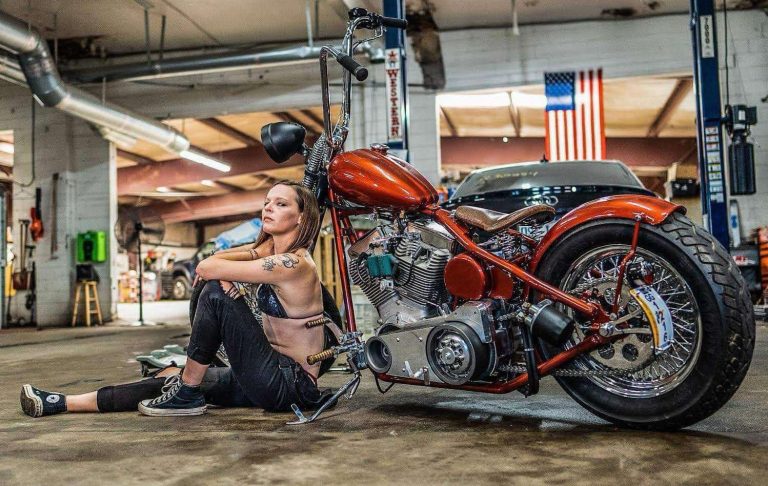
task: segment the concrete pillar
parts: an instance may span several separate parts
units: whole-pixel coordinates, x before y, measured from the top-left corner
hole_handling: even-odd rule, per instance
[[[440,123],[436,93],[431,91],[424,91],[412,89],[409,94],[410,106],[410,135],[409,142],[411,154],[410,158],[413,165],[434,185],[438,185],[440,179],[441,157],[440,146]]]
[[[15,147],[13,177],[13,233],[15,253],[19,255],[20,219],[30,219],[30,209],[35,205],[35,188],[42,188],[41,209],[45,234],[35,245],[34,259],[37,272],[37,327],[48,327],[68,324],[71,316],[75,284],[75,243],[77,233],[90,230],[102,230],[108,234],[108,261],[94,265],[101,280],[98,287],[102,314],[105,321],[111,320],[116,311],[117,279],[113,264],[117,248],[113,233],[117,201],[115,149],[87,124],[54,109],[34,106],[34,138],[32,127],[32,99],[28,90],[4,85],[0,90],[0,130],[13,129]],[[52,176],[59,173],[56,218],[56,235],[59,249],[52,249],[53,222],[52,207]],[[29,318],[29,312],[24,307],[27,292],[18,292],[12,303],[12,318]]]

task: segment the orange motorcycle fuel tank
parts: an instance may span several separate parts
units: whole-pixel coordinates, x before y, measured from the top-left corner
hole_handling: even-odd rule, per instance
[[[336,155],[329,166],[328,175],[330,188],[337,194],[351,202],[365,206],[393,210],[416,211],[438,202],[438,195],[434,187],[412,165],[401,159],[386,154],[384,149],[360,149]]]

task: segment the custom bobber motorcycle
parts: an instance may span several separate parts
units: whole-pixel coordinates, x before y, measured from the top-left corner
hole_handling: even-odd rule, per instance
[[[405,28],[405,22],[353,8],[341,47],[323,47],[320,58],[325,131],[310,148],[303,144],[305,131],[299,124],[279,123],[265,126],[261,132],[265,148],[277,163],[299,152],[306,157],[304,185],[314,191],[322,211],[331,214],[347,321],[336,345],[307,359],[310,364],[345,354],[354,375],[326,405],[355,392],[366,367],[381,382],[499,394],[519,390],[527,396],[538,392],[540,378],[551,374],[572,398],[596,415],[622,426],[652,429],[677,429],[704,419],[724,405],[739,387],[749,367],[754,345],[754,316],[745,283],[726,251],[711,235],[685,217],[683,207],[648,196],[618,196],[599,199],[572,210],[545,232],[542,226],[554,217],[553,207],[540,204],[507,214],[465,205],[451,212],[439,207],[436,190],[413,166],[389,154],[385,145],[344,152],[349,127],[351,77],[364,81],[368,71],[353,59],[356,30],[370,30],[369,40],[381,36],[385,28]],[[379,313],[376,335],[364,341],[357,330],[350,290],[351,283],[359,285]],[[344,68],[340,116],[331,124],[327,58],[332,57]],[[349,217],[368,214],[376,228],[359,237]],[[298,423],[312,422],[326,407],[307,418],[294,405]]]

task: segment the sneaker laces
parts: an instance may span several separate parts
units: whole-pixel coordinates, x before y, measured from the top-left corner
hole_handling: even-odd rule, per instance
[[[173,397],[176,394],[183,384],[181,378],[181,374],[175,374],[177,375],[172,375],[165,379],[165,383],[161,390],[162,395],[154,399],[150,403],[150,405],[155,405],[166,401]]]

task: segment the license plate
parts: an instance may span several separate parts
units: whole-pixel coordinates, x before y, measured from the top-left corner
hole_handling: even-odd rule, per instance
[[[651,286],[643,286],[629,290],[634,299],[638,302],[650,323],[653,337],[654,351],[656,354],[660,354],[669,348],[674,343],[674,332],[672,316],[665,302],[655,289]]]

